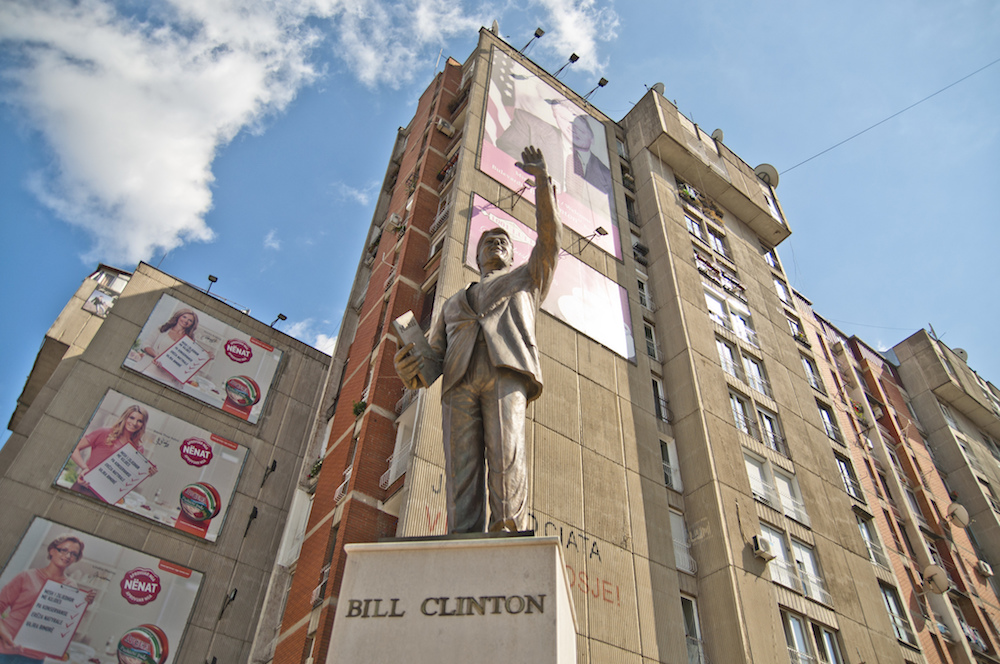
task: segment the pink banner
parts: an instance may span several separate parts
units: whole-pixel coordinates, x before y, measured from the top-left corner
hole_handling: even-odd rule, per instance
[[[634,359],[635,352],[627,290],[574,256],[561,250],[559,261],[549,293],[540,308],[625,358]],[[514,248],[514,266],[520,265],[526,262],[535,243],[537,233],[479,195],[474,193],[466,262],[470,266],[476,268],[475,249],[481,234],[486,230],[500,226],[510,235]]]

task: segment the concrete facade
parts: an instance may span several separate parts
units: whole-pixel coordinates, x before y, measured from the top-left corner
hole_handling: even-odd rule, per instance
[[[132,274],[104,267],[84,281],[48,333],[11,423],[12,434],[0,454],[0,494],[4,501],[4,525],[0,532],[0,558],[7,561],[34,517],[40,517],[205,574],[181,641],[170,645],[175,662],[241,663],[250,661],[257,632],[274,634],[281,610],[261,611],[269,584],[283,573],[274,563],[300,477],[330,361],[326,355],[275,330],[202,291],[142,263]],[[108,388],[248,449],[223,528],[213,543],[55,486],[54,482]],[[123,362],[155,305],[165,293],[282,351],[283,356],[259,422],[251,424],[123,367]],[[119,297],[104,319],[81,309],[82,304],[107,280],[119,280]],[[226,599],[235,589],[239,593],[221,614]],[[264,651],[273,644],[264,641],[260,646]]]
[[[606,127],[618,232],[625,250],[621,260],[593,244],[593,238],[566,229],[562,249],[626,290],[636,354],[626,358],[547,312],[538,314],[537,333],[546,391],[527,411],[532,520],[536,534],[559,538],[578,619],[579,663],[743,663],[995,661],[997,637],[989,622],[997,596],[983,580],[964,577],[961,588],[981,594],[975,618],[947,599],[930,599],[929,619],[918,620],[920,576],[932,554],[904,554],[878,564],[857,519],[872,518],[878,549],[890,549],[874,485],[860,480],[854,496],[837,458],[862,468],[865,457],[886,467],[889,452],[872,453],[867,443],[876,421],[896,417],[906,405],[895,370],[860,341],[843,338],[842,347],[857,375],[851,388],[834,382],[832,346],[841,336],[792,291],[774,249],[791,233],[773,189],[741,158],[684,116],[654,88],[616,123],[484,28],[476,51],[463,63],[450,59],[421,97],[411,124],[400,130],[354,285],[328,381],[327,437],[315,450],[322,463],[275,655],[276,664],[337,661],[328,641],[337,607],[345,544],[392,536],[437,535],[445,532],[440,382],[419,393],[405,392],[391,365],[396,344],[387,322],[411,309],[425,327],[446,298],[478,277],[465,261],[475,194],[532,229],[535,215],[531,202],[480,170],[484,132],[492,120],[487,99],[494,53],[500,50]],[[950,507],[944,483],[931,480],[916,504],[935,539],[942,558],[966,561],[967,538],[933,511]],[[890,494],[904,502],[903,477],[914,487],[917,467],[929,473],[927,448],[915,441]],[[983,634],[985,649],[975,653],[963,635],[942,636],[937,622],[961,631],[960,613]],[[905,434],[894,419],[883,424],[898,447]],[[920,518],[907,512],[907,532],[916,536]]]

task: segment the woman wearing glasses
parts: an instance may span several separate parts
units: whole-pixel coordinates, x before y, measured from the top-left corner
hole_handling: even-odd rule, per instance
[[[76,588],[75,583],[65,575],[69,566],[81,559],[84,548],[84,542],[74,535],[63,535],[50,542],[47,548],[48,563],[45,567],[26,570],[16,575],[0,592],[0,616],[7,614],[0,622],[0,664],[40,664],[45,659],[35,657],[31,651],[27,651],[15,645],[14,640],[19,630],[29,614],[45,583],[50,580]],[[93,601],[97,591],[91,590],[86,597],[88,604]]]

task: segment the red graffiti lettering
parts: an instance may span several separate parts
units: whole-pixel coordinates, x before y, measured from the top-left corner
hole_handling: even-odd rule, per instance
[[[430,513],[429,506],[425,505],[425,510],[429,529],[432,533],[434,531],[439,520],[441,515],[441,511],[437,511],[432,522]]]
[[[590,595],[607,603],[620,606],[620,587],[607,579],[589,578],[585,571],[576,571],[571,565],[566,564],[570,588],[576,588],[585,595]]]

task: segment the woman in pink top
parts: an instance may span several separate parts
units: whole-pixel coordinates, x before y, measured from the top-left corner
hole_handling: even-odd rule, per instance
[[[43,662],[45,658],[37,658],[33,651],[26,651],[14,644],[14,639],[30,612],[45,583],[50,580],[74,587],[78,586],[64,574],[69,566],[81,559],[84,548],[84,542],[74,535],[63,535],[50,542],[47,548],[49,562],[45,567],[23,571],[15,576],[0,592],[0,615],[7,613],[6,618],[0,620],[0,664],[34,664]],[[92,590],[86,595],[88,604],[93,601],[97,591]]]
[[[142,445],[142,437],[145,432],[149,416],[145,409],[137,405],[132,405],[125,409],[115,425],[109,428],[97,429],[83,438],[70,457],[78,467],[77,479],[72,488],[76,492],[100,499],[89,487],[85,474],[102,463],[113,454],[129,443],[145,456],[145,451]],[[154,465],[151,474],[157,472]]]

